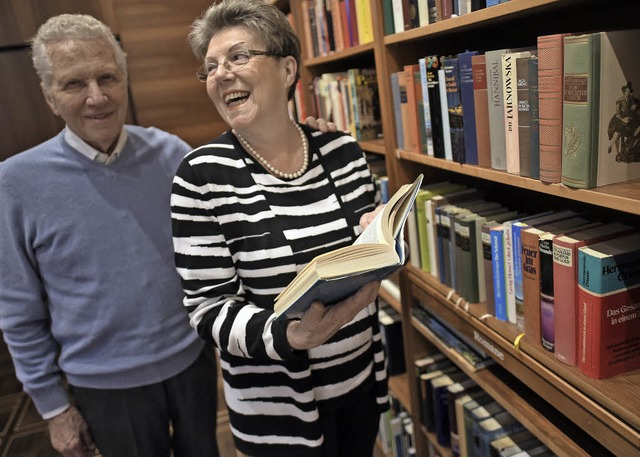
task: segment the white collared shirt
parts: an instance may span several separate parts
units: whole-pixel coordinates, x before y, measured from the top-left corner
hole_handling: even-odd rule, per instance
[[[123,127],[116,145],[113,151],[109,155],[98,150],[91,146],[87,143],[70,129],[67,127],[65,130],[65,139],[68,143],[73,148],[90,159],[100,162],[106,165],[110,164],[118,158],[122,151],[126,142],[128,135],[126,131]]]

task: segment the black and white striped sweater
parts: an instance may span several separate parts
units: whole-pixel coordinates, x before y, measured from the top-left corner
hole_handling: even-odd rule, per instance
[[[184,300],[192,325],[205,340],[213,342],[219,351],[232,430],[239,450],[249,455],[306,456],[320,455],[322,436],[318,421],[319,410],[339,405],[368,385],[374,384],[380,411],[388,406],[384,357],[377,319],[377,308],[374,302],[322,346],[308,351],[293,351],[286,340],[286,322],[274,322],[273,303],[276,296],[314,256],[350,244],[360,232],[359,221],[361,215],[374,209],[377,196],[364,155],[353,138],[344,134],[313,132],[305,128],[309,142],[310,166],[304,175],[294,180],[281,180],[270,175],[245,152],[230,132],[188,154],[183,161],[174,180],[171,203],[176,266],[181,277],[185,294]]]

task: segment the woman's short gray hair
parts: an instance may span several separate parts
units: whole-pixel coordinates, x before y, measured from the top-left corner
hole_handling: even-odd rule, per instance
[[[202,16],[193,22],[191,31],[188,36],[188,42],[197,60],[204,61],[209,44],[213,36],[224,29],[237,26],[245,26],[254,32],[257,36],[263,40],[267,51],[279,55],[295,57],[297,68],[294,82],[289,90],[288,98],[292,99],[299,76],[299,70],[301,62],[300,42],[286,16],[278,9],[262,0],[223,0],[219,3],[215,3],[204,12]]]
[[[50,88],[52,81],[52,65],[48,53],[48,46],[54,43],[70,40],[82,40],[103,39],[112,45],[117,65],[126,76],[127,72],[126,55],[118,43],[109,27],[97,19],[89,15],[79,14],[62,14],[50,18],[41,26],[32,41],[32,60],[35,69],[46,90]]]

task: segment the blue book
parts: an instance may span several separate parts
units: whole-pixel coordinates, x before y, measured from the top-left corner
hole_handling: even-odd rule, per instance
[[[504,235],[506,229],[504,225],[498,225],[490,229],[490,234],[492,257],[493,287],[494,291],[495,317],[500,320],[504,321],[508,321],[507,313],[506,286],[506,273],[504,239]]]
[[[480,457],[491,457],[491,442],[501,437],[524,430],[526,428],[519,422],[507,411],[503,411],[490,418],[474,424],[474,433],[475,451],[473,455]]]
[[[475,108],[472,67],[472,56],[477,55],[477,51],[468,51],[458,54],[459,66],[460,89],[462,105],[464,138],[465,162],[469,164],[478,165],[478,153],[475,112]]]
[[[460,89],[459,62],[458,57],[443,58],[443,65],[446,87],[446,96],[450,135],[451,137],[451,160],[460,163],[465,163],[465,154],[464,133],[462,100]]]
[[[392,97],[393,103],[394,115],[396,127],[396,135],[397,145],[398,149],[404,149],[404,136],[402,120],[401,107],[401,95],[398,77],[398,73],[391,73],[390,77],[391,79]]]

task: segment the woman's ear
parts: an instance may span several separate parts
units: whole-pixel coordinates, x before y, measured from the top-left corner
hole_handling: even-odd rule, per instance
[[[285,84],[287,90],[294,83],[297,72],[297,62],[293,56],[288,56],[283,58],[284,60]]]

